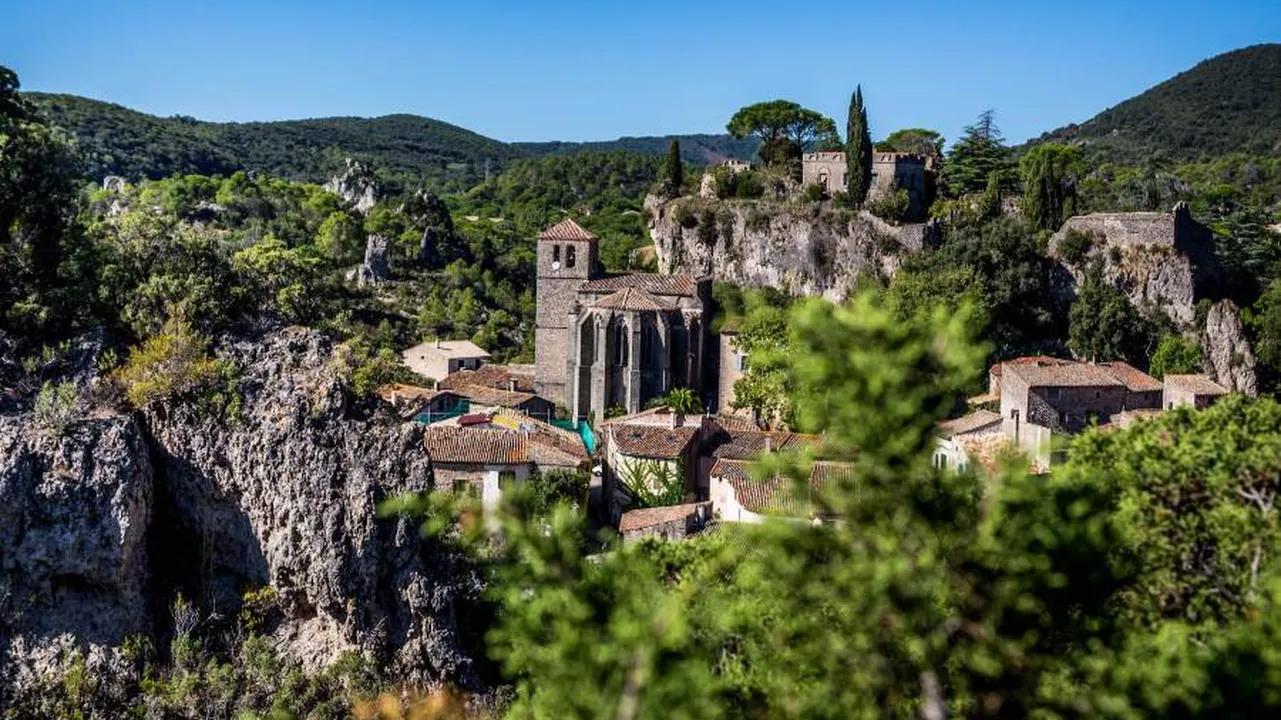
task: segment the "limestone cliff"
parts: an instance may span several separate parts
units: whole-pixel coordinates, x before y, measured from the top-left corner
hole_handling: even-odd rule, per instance
[[[1194,322],[1195,304],[1213,284],[1217,275],[1210,231],[1192,220],[1185,205],[1179,205],[1170,213],[1102,213],[1071,217],[1049,242],[1049,256],[1060,264],[1053,290],[1062,302],[1071,302],[1089,267],[1098,267],[1107,281],[1125,293],[1136,308],[1158,308],[1189,330]]]
[[[1229,300],[1222,300],[1211,307],[1206,318],[1206,324],[1201,336],[1201,341],[1205,351],[1205,371],[1213,379],[1231,391],[1253,396],[1258,395],[1258,381],[1256,371],[1256,358],[1247,337],[1236,305]]]
[[[888,277],[899,268],[903,255],[918,251],[933,237],[929,225],[891,225],[868,213],[831,209],[817,204],[762,200],[716,200],[687,197],[669,200],[650,195],[644,202],[661,272],[706,275],[718,280],[751,287],[771,287],[800,295],[822,296],[837,301],[843,300],[861,274]]]
[[[460,638],[459,615],[479,594],[479,579],[464,559],[422,539],[410,520],[377,518],[376,507],[386,497],[431,485],[430,469],[419,426],[357,415],[349,410],[342,374],[327,342],[315,331],[292,328],[226,344],[217,352],[239,368],[243,408],[233,420],[203,414],[190,404],[174,403],[147,413],[76,421],[61,438],[37,426],[30,412],[0,417],[0,687],[44,668],[62,647],[78,647],[92,656],[110,654],[131,632],[163,637],[170,629],[169,604],[179,591],[207,613],[234,618],[245,591],[269,585],[277,590],[281,620],[269,630],[277,648],[312,668],[327,664],[345,650],[365,651],[408,682],[477,685],[472,662]]]

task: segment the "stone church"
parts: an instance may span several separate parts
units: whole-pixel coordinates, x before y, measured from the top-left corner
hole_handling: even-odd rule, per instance
[[[537,244],[537,303],[535,353],[536,364],[535,391],[569,410],[573,420],[604,419],[607,408],[620,407],[630,413],[642,410],[646,402],[677,387],[690,388],[703,397],[708,364],[715,354],[710,347],[708,326],[711,319],[711,280],[687,275],[632,274],[605,275],[598,259],[598,237],[569,218],[541,232]]]

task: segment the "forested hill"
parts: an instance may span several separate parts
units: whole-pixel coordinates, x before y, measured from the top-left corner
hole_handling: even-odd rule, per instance
[[[176,174],[227,175],[238,170],[259,170],[280,178],[321,183],[333,175],[347,155],[365,159],[390,180],[414,185],[424,182],[439,190],[466,190],[484,180],[487,172],[496,174],[515,159],[591,150],[626,150],[657,155],[666,150],[669,137],[630,138],[592,143],[553,142],[508,144],[435,119],[403,114],[372,118],[349,117],[248,123],[213,123],[180,116],[160,118],[114,104],[71,95],[31,93],[25,94],[56,124],[75,136],[84,160],[83,175],[95,180],[107,175],[121,175],[131,180],[166,177]],[[707,165],[730,157],[749,158],[755,153],[755,142],[722,135],[680,136],[684,155],[688,161]]]
[[[1045,134],[1036,141],[1070,142],[1083,145],[1090,154],[1107,154],[1111,161],[1132,164],[1148,160],[1185,162],[1230,152],[1281,154],[1281,43],[1247,47],[1216,56],[1080,124],[1070,125]]]
[[[537,142],[515,143],[516,147],[532,156],[565,155],[585,151],[626,151],[659,156],[666,151],[671,140],[679,140],[682,158],[688,162],[703,165],[714,165],[729,159],[750,160],[754,158],[759,141],[753,137],[737,139],[727,134],[695,134],[691,135],[635,137],[623,137],[616,140],[587,142]]]

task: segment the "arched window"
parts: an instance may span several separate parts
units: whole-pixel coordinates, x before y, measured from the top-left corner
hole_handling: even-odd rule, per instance
[[[566,266],[569,268],[574,268],[576,261],[576,248],[572,245],[566,246]]]

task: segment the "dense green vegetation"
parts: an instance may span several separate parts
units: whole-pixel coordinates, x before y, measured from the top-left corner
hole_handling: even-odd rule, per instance
[[[1128,165],[1154,164],[1163,167],[1233,153],[1276,154],[1281,147],[1281,44],[1265,44],[1232,51],[1210,59],[1078,125],[1072,125],[1044,134],[1036,143],[1050,141],[1080,144],[1090,157]]]
[[[338,171],[346,157],[358,157],[373,166],[397,190],[425,185],[437,191],[464,191],[499,173],[517,158],[624,151],[659,157],[665,152],[670,138],[631,138],[589,143],[504,143],[438,120],[405,114],[370,118],[344,117],[272,122],[214,123],[179,116],[160,118],[113,104],[70,95],[29,93],[24,96],[55,126],[63,128],[76,140],[82,159],[81,174],[94,181],[116,174],[130,180],[157,179],[177,174],[229,175],[237,171],[258,171],[283,179],[322,184]],[[715,164],[730,158],[750,159],[756,149],[756,141],[721,135],[678,135],[684,146],[683,159],[697,165]]]

